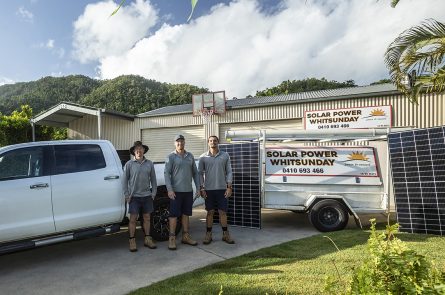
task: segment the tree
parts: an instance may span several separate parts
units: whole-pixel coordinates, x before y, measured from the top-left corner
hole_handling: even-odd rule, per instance
[[[22,105],[19,112],[17,109],[8,116],[0,114],[0,146],[15,144],[20,143],[32,141],[32,131],[29,119],[32,118],[33,112],[32,108],[28,105]],[[38,140],[65,139],[67,138],[67,132],[66,128],[56,128],[45,126],[36,126],[36,137]]]
[[[442,92],[445,88],[445,24],[437,21],[433,19],[429,19],[420,25],[408,29],[399,35],[389,46],[385,54],[385,62],[389,70],[390,76],[392,81],[400,91],[406,95],[412,102],[417,103],[419,94],[422,89],[425,89],[427,93],[438,92]]]
[[[291,80],[284,81],[279,85],[256,92],[256,96],[268,96],[309,91],[322,90],[339,88],[352,87],[356,86],[354,80],[348,80],[344,82],[330,81],[324,78],[319,79],[315,78],[307,78],[303,80],[297,80],[289,81]]]
[[[389,79],[382,79],[380,80],[372,83],[369,85],[374,85],[383,84],[389,83],[393,82]]]

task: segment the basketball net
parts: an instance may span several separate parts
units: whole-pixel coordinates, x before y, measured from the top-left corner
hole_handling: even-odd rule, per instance
[[[200,111],[200,115],[203,123],[206,124],[208,124],[209,123],[214,112],[214,110],[212,109],[207,109],[205,108]]]

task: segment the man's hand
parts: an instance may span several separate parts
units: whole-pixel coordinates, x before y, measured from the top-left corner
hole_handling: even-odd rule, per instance
[[[205,200],[207,197],[207,195],[205,190],[203,189],[201,189],[200,192],[201,198],[202,196]]]
[[[129,203],[131,202],[131,196],[126,196],[125,199],[126,202]]]
[[[232,188],[230,187],[228,187],[225,192],[224,194],[225,198],[229,198],[232,194]]]
[[[174,191],[168,191],[168,197],[173,200],[174,200],[176,196]]]

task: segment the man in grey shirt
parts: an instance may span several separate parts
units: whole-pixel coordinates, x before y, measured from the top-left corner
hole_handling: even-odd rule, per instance
[[[227,199],[232,195],[232,170],[229,155],[225,152],[219,150],[219,138],[213,135],[208,138],[208,144],[209,150],[201,155],[198,166],[198,170],[201,177],[201,186],[200,190],[201,194],[205,199],[205,206],[207,211],[206,222],[207,228],[205,238],[203,242],[205,244],[210,244],[212,241],[212,228],[215,209],[218,210],[220,222],[223,232],[222,240],[229,244],[235,244],[234,240],[230,236],[227,226],[227,213],[228,203]]]
[[[199,177],[195,162],[194,156],[185,150],[185,139],[183,135],[177,135],[175,138],[175,150],[167,156],[165,165],[164,176],[170,202],[169,231],[170,232],[168,249],[172,250],[176,250],[176,234],[177,218],[181,217],[182,224],[183,228],[182,243],[194,246],[198,243],[192,239],[189,233],[189,218],[192,214],[193,194],[192,179],[194,180],[197,191],[199,187]]]
[[[153,199],[155,198],[157,190],[157,184],[155,170],[153,163],[149,160],[145,158],[144,154],[149,150],[148,146],[144,145],[140,141],[136,141],[130,149],[130,153],[134,156],[134,159],[128,161],[124,166],[123,181],[123,185],[124,195],[129,207],[130,219],[128,228],[129,230],[129,247],[131,252],[137,251],[137,247],[134,235],[135,236],[136,222],[139,212],[142,211],[144,224],[143,229],[145,231],[144,246],[145,246],[151,249],[157,248],[155,243],[150,235],[150,213],[153,212]]]

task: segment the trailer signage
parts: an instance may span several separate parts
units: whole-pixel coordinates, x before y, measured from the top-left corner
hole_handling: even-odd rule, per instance
[[[376,163],[374,149],[369,147],[311,147],[307,148],[301,147],[271,147],[266,149],[266,181],[270,183],[281,183],[285,182],[296,183],[307,183],[314,184],[318,183],[333,184],[333,183],[344,184],[348,183],[353,184],[367,185],[374,184],[381,184]]]
[[[305,120],[304,122],[306,130],[333,129],[364,128],[387,127],[391,127],[391,105],[386,105],[384,106],[362,107],[343,109],[322,110],[310,111],[306,111],[304,115]]]

